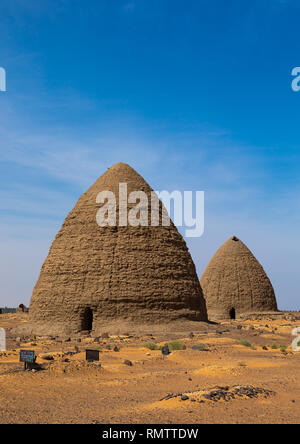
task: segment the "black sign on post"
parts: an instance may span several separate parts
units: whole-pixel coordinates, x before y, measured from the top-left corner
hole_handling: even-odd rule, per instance
[[[86,359],[88,362],[99,361],[99,350],[87,349],[86,350]]]
[[[170,352],[168,345],[166,345],[162,347],[162,353],[163,357],[167,356],[171,353]]]
[[[35,352],[31,350],[20,350],[20,362],[23,362],[24,364],[24,370],[28,369],[26,368],[31,368],[34,366],[36,359]]]

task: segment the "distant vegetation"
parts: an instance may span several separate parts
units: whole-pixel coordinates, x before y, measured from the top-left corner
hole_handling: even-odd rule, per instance
[[[173,342],[168,343],[168,346],[170,351],[175,350],[183,350],[184,348],[183,344],[181,342],[177,341],[173,341]]]
[[[300,311],[298,310],[280,310],[281,313],[300,313]]]
[[[143,344],[143,347],[147,348],[151,350],[158,350],[161,348],[158,345],[153,342],[147,342]]]
[[[248,365],[244,362],[240,362],[237,364],[241,367],[245,367]]]
[[[245,340],[241,340],[239,343],[239,345],[242,345],[246,347],[252,348],[252,345],[249,341]]]
[[[170,342],[166,345],[168,345],[170,351],[177,350],[184,350],[185,347],[184,346],[181,342],[177,341],[172,341],[174,342]],[[163,347],[156,344],[153,342],[147,342],[143,344],[143,347],[147,348],[151,350],[161,350],[162,348]]]
[[[0,314],[3,313],[1,314],[10,313],[16,313],[16,308],[12,308],[4,307],[5,308],[0,307]]]

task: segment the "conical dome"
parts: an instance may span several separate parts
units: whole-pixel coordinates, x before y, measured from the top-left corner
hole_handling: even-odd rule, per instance
[[[277,305],[273,287],[263,268],[245,244],[236,237],[233,237],[224,243],[212,258],[203,274],[200,282],[206,302],[208,315],[209,319],[213,320],[222,319],[233,319],[244,313],[257,312],[277,311]]]
[[[80,198],[65,220],[51,247],[50,251],[43,265],[31,299],[29,322],[36,333],[75,333],[83,330],[108,331],[117,330],[118,326],[153,323],[174,321],[180,319],[199,321],[207,321],[206,307],[194,265],[184,240],[172,223],[168,226],[112,226],[100,227],[96,221],[96,214],[101,206],[95,200],[100,191],[111,191],[115,193],[117,206],[117,214],[119,214],[119,183],[127,183],[128,194],[134,191],[144,191],[150,200],[152,190],[140,175],[128,165],[120,163],[110,168]]]

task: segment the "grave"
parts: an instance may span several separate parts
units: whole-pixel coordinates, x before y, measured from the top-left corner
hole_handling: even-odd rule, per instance
[[[99,350],[87,349],[86,350],[86,361],[90,362],[99,361]]]
[[[30,370],[34,368],[36,359],[35,352],[31,350],[20,350],[20,362],[24,363],[24,370],[30,369]]]

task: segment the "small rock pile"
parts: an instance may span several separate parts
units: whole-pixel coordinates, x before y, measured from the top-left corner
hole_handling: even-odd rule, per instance
[[[273,395],[274,392],[261,388],[257,388],[252,386],[233,386],[231,390],[227,387],[223,388],[222,387],[215,390],[210,391],[208,394],[204,394],[203,397],[208,400],[214,401],[216,402],[221,400],[228,401],[238,398],[256,398],[260,397],[267,398]]]
[[[169,394],[160,401],[178,398],[182,401],[187,401],[203,403],[206,401],[211,401],[216,402],[221,401],[225,401],[227,402],[236,399],[251,399],[255,398],[257,399],[261,397],[265,399],[275,395],[275,392],[262,388],[250,386],[250,385],[245,386],[237,385],[230,388],[229,386],[221,387],[216,387],[212,389],[200,391],[180,393],[174,394],[173,393]]]

